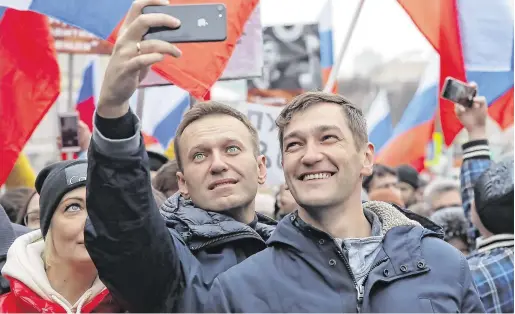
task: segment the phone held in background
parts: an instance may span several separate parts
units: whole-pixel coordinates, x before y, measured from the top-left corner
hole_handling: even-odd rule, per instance
[[[446,77],[442,90],[441,97],[448,100],[462,105],[466,107],[471,107],[473,103],[473,99],[476,95],[477,91],[476,89],[470,86],[465,83],[451,77]]]
[[[227,37],[227,16],[225,4],[193,4],[191,5],[180,5],[148,6],[142,9],[143,14],[157,13],[170,15],[180,20],[181,24],[179,28],[175,29],[164,27],[158,27],[150,28],[143,38],[145,40],[157,39],[172,43],[214,42],[224,41]]]
[[[79,118],[77,113],[73,112],[69,113],[63,113],[59,114],[60,130],[62,142],[61,152],[66,153],[70,153],[79,152],[80,150],[78,134],[78,128]]]

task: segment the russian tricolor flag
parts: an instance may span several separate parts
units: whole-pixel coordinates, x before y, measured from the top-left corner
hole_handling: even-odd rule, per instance
[[[378,154],[386,143],[391,137],[393,132],[393,128],[390,110],[390,105],[388,99],[386,90],[381,89],[370,106],[367,116],[367,122],[369,141],[373,143],[375,148],[375,153]]]
[[[185,90],[173,85],[150,87],[144,89],[144,93],[142,97],[143,101],[142,120],[142,132],[157,139],[163,150],[167,148],[174,137],[178,126],[184,114],[190,107],[190,95]],[[138,97],[142,90],[137,90],[130,100],[130,104],[133,111],[137,113],[138,101]]]
[[[41,120],[54,103],[60,92],[60,73],[54,46],[54,42],[49,30],[48,19],[44,16],[31,12],[24,12],[0,7],[0,115],[1,119],[0,126],[0,186],[4,183],[26,143]]]
[[[474,81],[478,83],[480,94],[487,98],[490,116],[503,128],[513,125],[514,118],[513,95],[513,77],[514,73],[513,56],[514,33],[513,0],[433,0],[429,1],[409,0],[398,0],[420,30],[440,55],[440,70],[439,89],[443,84],[444,80],[448,75],[464,81]],[[462,128],[454,113],[454,105],[439,98],[439,106],[442,130],[444,134],[445,142],[448,146]]]
[[[97,101],[100,87],[100,83],[98,67],[98,59],[94,58],[86,67],[83,74],[83,79],[76,105],[76,110],[78,111],[80,119],[87,124],[91,131],[93,128],[93,115],[95,111]]]
[[[172,4],[219,3],[225,3],[227,10],[227,38],[224,42],[208,43],[190,43],[177,45],[183,52],[182,57],[178,59],[168,56],[161,62],[152,66],[156,72],[174,84],[188,91],[197,98],[203,99],[205,95],[222,74],[242,33],[245,24],[260,0],[174,0]],[[0,0],[0,6],[10,7],[19,10],[28,10],[37,12],[53,17],[71,25],[78,27],[112,43],[116,41],[120,25],[134,0]]]
[[[428,64],[414,96],[405,110],[401,119],[394,129],[391,137],[386,143],[377,156],[377,162],[392,166],[396,166],[404,164],[411,164],[419,170],[423,169],[423,162],[426,152],[426,147],[432,135],[434,128],[434,118],[437,110],[438,98],[439,59],[436,53]]]
[[[332,9],[331,0],[327,0],[320,14],[319,21],[320,50],[320,60],[322,71],[322,82],[325,84],[327,81],[334,63],[333,52],[333,42],[332,19]]]

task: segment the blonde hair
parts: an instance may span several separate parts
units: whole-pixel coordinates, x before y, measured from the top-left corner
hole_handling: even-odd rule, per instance
[[[52,266],[51,260],[53,259],[52,252],[53,243],[52,238],[52,231],[51,233],[52,228],[50,227],[45,238],[43,238],[44,244],[44,248],[42,253],[41,254],[45,271]]]

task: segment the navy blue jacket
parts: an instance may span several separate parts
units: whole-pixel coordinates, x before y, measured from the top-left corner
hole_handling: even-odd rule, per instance
[[[381,249],[365,281],[363,291],[358,291],[345,254],[330,236],[306,224],[294,212],[282,220],[268,242],[270,247],[218,276],[211,288],[209,299],[201,310],[208,312],[369,312],[417,312],[430,313],[485,312],[476,290],[466,259],[458,250],[441,240],[442,234],[438,226],[423,218],[379,202],[368,202],[365,207],[376,212],[382,222],[385,235]],[[417,218],[422,224],[414,223]]]

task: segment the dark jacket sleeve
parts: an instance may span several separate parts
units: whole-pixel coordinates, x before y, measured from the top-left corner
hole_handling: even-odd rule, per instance
[[[102,119],[101,124],[96,121],[88,156],[87,208],[89,217],[85,230],[85,241],[88,251],[98,270],[100,278],[116,299],[132,312],[159,312],[171,307],[181,293],[184,286],[184,277],[180,262],[187,263],[191,254],[180,240],[170,234],[153,198],[150,178],[148,158],[140,132],[139,119],[130,111],[126,116],[118,119]],[[106,137],[102,132],[110,135],[116,139]],[[124,134],[131,137],[122,138]]]
[[[467,260],[463,256],[461,260],[461,265],[463,276],[463,295],[460,313],[485,313],[484,307],[480,298],[471,273]]]

